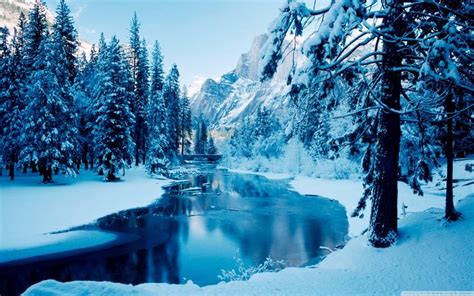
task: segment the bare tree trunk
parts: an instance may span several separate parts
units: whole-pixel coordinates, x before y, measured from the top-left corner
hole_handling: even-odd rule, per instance
[[[140,119],[138,117],[137,120],[135,127],[135,164],[137,166],[139,165],[140,159],[139,151],[140,147],[139,127],[140,123]]]
[[[13,182],[15,175],[15,161],[16,159],[15,154],[11,153],[10,156],[9,170],[9,174],[10,180],[12,180]]]
[[[446,143],[445,150],[447,165],[446,193],[445,219],[449,221],[457,221],[460,215],[454,208],[453,195],[453,155],[453,124],[452,113],[454,112],[454,108],[452,98],[452,93],[450,92],[446,98],[446,110],[448,114]]]
[[[399,154],[401,133],[400,126],[400,114],[387,109],[400,110],[401,80],[400,73],[392,68],[401,66],[402,58],[400,51],[399,43],[384,39],[383,48],[384,54],[382,64],[381,96],[380,101],[385,107],[381,109],[378,115],[378,126],[377,130],[374,160],[374,172],[372,198],[372,206],[369,231],[369,242],[375,247],[388,247],[397,239],[397,202],[398,190],[397,186],[398,178]],[[390,8],[388,17],[383,22],[384,29],[390,36],[399,36],[402,30],[401,7],[401,0],[387,1]]]

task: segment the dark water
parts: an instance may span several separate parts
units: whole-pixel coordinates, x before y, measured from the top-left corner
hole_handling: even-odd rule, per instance
[[[110,281],[134,284],[149,282],[183,283],[190,280],[200,285],[216,284],[222,269],[228,270],[235,267],[235,257],[239,258],[248,266],[260,264],[268,257],[278,260],[285,260],[287,266],[301,266],[319,261],[328,252],[319,247],[324,246],[333,249],[344,243],[348,226],[344,208],[337,202],[317,197],[305,197],[288,190],[286,182],[269,180],[259,176],[237,174],[211,170],[181,184],[168,188],[163,197],[148,207],[123,211],[99,219],[96,225],[89,225],[78,228],[97,229],[135,235],[139,239],[117,246],[64,258],[50,258],[40,261],[32,260],[19,264],[0,267],[0,295],[18,294],[34,283],[51,278],[61,281],[84,280]]]

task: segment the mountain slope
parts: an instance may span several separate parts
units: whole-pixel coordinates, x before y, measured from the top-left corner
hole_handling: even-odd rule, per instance
[[[35,5],[36,0],[0,0],[0,27],[6,26],[9,30],[11,36],[13,35],[14,29],[17,25],[19,16],[22,11],[27,18],[30,9]],[[82,54],[82,51],[89,55],[92,45],[84,40],[79,40],[78,55]],[[46,18],[49,25],[51,25],[54,21],[54,13],[47,8],[45,10],[46,14]]]
[[[220,130],[232,129],[244,118],[254,113],[263,106],[269,110],[283,122],[287,120],[289,116],[287,92],[286,80],[289,72],[293,64],[293,59],[288,58],[280,65],[276,75],[271,81],[263,82],[259,82],[259,71],[260,51],[268,38],[267,34],[256,36],[248,52],[241,55],[234,70],[221,76],[218,80],[210,79],[206,80],[199,91],[191,99],[191,107],[194,115],[201,114],[209,120],[210,125],[213,129]],[[303,59],[302,55],[297,52],[295,61],[298,65]]]

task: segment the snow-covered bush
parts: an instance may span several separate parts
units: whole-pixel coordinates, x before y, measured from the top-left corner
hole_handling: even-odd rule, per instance
[[[283,130],[278,120],[271,115],[269,111],[263,108],[258,111],[256,115],[251,117],[246,118],[236,130],[230,141],[230,154],[232,157],[245,158],[255,158],[260,156],[268,158],[281,156],[282,152],[282,149],[285,142]]]
[[[265,272],[277,272],[285,268],[286,264],[284,260],[274,260],[269,257],[262,263],[258,265],[254,266],[246,267],[241,258],[237,256],[234,257],[236,264],[236,269],[228,270],[221,270],[221,275],[218,275],[218,279],[224,281],[228,282],[233,281],[244,281],[249,279],[255,274]]]

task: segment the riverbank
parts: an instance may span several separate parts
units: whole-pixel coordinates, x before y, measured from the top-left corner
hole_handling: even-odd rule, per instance
[[[148,205],[162,196],[163,191],[162,186],[171,181],[166,179],[155,179],[148,177],[143,167],[129,169],[125,176],[121,176],[121,181],[113,183],[102,182],[102,177],[91,171],[82,171],[78,177],[72,178],[61,176],[55,176],[55,182],[51,184],[42,184],[40,176],[30,174],[17,176],[16,180],[10,181],[7,176],[0,177],[0,264],[14,260],[21,260],[33,257],[73,251],[78,249],[91,248],[113,244],[120,240],[117,236],[110,233],[95,231],[74,231],[54,234],[50,233],[89,223],[103,216],[123,210]]]
[[[399,295],[401,291],[412,290],[474,290],[472,279],[474,275],[474,254],[472,238],[472,229],[474,229],[474,174],[464,170],[464,165],[473,160],[458,160],[455,164],[455,179],[459,180],[456,184],[455,191],[456,207],[463,215],[463,220],[453,223],[446,223],[442,220],[444,200],[443,184],[436,181],[431,185],[424,186],[425,196],[419,197],[401,185],[399,194],[401,205],[406,205],[405,214],[401,211],[399,226],[400,237],[395,245],[386,249],[375,249],[367,245],[366,235],[358,235],[367,225],[367,218],[349,221],[352,238],[344,249],[331,253],[326,259],[314,268],[288,268],[280,272],[257,274],[248,281],[244,282],[221,283],[213,286],[200,287],[190,282],[184,285],[154,284],[143,284],[135,286],[104,282],[79,282],[61,283],[54,281],[45,281],[33,286],[27,290],[26,295],[58,295],[65,292],[74,294],[115,295],[129,295],[133,293],[143,295],[173,294],[202,295],[330,295]],[[303,194],[319,195],[335,199],[345,206],[349,216],[359,197],[362,189],[361,183],[356,181],[328,180],[295,177],[290,183],[295,190]],[[284,179],[291,176],[276,175],[272,177]]]

